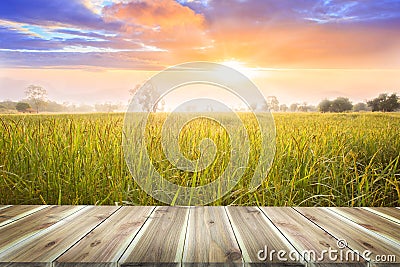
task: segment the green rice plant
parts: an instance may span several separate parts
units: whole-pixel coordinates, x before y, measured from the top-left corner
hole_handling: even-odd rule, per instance
[[[212,205],[347,206],[399,206],[400,190],[400,115],[396,113],[322,114],[316,113],[274,114],[276,129],[276,155],[268,175],[260,187],[250,190],[248,185],[260,156],[260,134],[252,114],[243,113],[239,115],[244,123],[251,145],[249,160],[242,178],[228,195],[221,195]],[[0,204],[86,204],[109,205],[115,204],[148,205],[163,205],[140,189],[132,177],[126,165],[122,145],[124,114],[62,114],[56,115],[0,115]],[[146,147],[153,166],[169,181],[184,186],[204,185],[217,180],[228,164],[231,147],[229,137],[222,126],[206,119],[186,124],[179,135],[180,151],[188,158],[194,160],[201,156],[201,140],[208,137],[214,144],[216,153],[209,166],[198,172],[187,172],[177,169],[164,154],[162,146],[162,126],[168,114],[164,113],[151,114],[146,133]],[[144,164],[138,166],[147,176],[151,175]]]

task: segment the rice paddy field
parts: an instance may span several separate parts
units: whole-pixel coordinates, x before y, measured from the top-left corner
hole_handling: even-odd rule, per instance
[[[215,201],[210,205],[317,206],[399,206],[400,190],[400,113],[363,113],[333,114],[305,113],[276,113],[274,117],[276,128],[276,154],[268,175],[258,188],[249,190],[248,185],[257,158],[258,134],[251,119],[244,120],[252,147],[249,163],[242,178],[232,191]],[[163,204],[154,199],[141,189],[132,177],[125,162],[122,141],[124,114],[66,114],[62,115],[0,115],[0,204],[41,204],[158,205]],[[183,154],[189,158],[198,158],[197,139],[210,138],[214,140],[217,150],[215,161],[207,168],[193,175],[174,169],[162,153],[159,137],[161,126],[166,114],[154,114],[151,125],[155,132],[147,146],[153,164],[171,182],[185,186],[206,184],[216,179],[227,164],[227,154],[219,151],[229,150],[226,132],[218,130],[218,126],[206,121],[189,125],[182,130],[179,140]],[[252,114],[241,114],[246,118]]]

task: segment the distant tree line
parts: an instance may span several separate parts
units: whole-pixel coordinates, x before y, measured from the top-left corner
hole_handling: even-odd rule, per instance
[[[394,93],[390,95],[386,94],[381,94],[377,97],[371,100],[365,102],[360,102],[353,105],[349,98],[343,97],[338,97],[333,100],[324,99],[317,106],[309,105],[305,102],[301,103],[292,103],[289,107],[285,104],[279,105],[279,102],[276,96],[268,96],[266,99],[266,105],[262,107],[258,107],[257,103],[253,103],[249,106],[251,106],[252,110],[261,110],[275,112],[312,112],[319,111],[324,113],[329,112],[336,113],[354,111],[354,112],[367,111],[373,111],[390,112],[400,110],[400,97]]]
[[[313,112],[317,111],[324,112],[345,112],[352,111],[356,112],[365,111],[373,111],[390,112],[400,110],[400,97],[394,93],[390,95],[385,93],[365,103],[361,102],[353,105],[349,99],[344,97],[338,97],[333,100],[323,99],[318,106],[309,105],[305,102],[301,103],[294,103],[289,106],[285,104],[280,105],[276,96],[267,96],[265,105],[257,105],[257,103],[252,103],[250,106],[252,110],[259,110],[277,112]],[[122,104],[118,104],[107,102],[101,104],[97,104],[93,106],[87,105],[78,105],[67,103],[60,104],[56,102],[48,100],[47,96],[47,92],[43,87],[35,85],[29,85],[25,91],[26,99],[20,102],[6,101],[0,102],[0,113],[16,112],[27,113],[52,112],[112,112],[126,110]],[[165,100],[156,101],[154,105],[152,104],[155,97],[151,87],[144,89],[144,93],[137,97],[137,104],[141,106],[143,110],[155,112],[165,110]],[[129,91],[131,95],[134,95],[140,87],[138,84],[135,88]]]
[[[276,96],[267,96],[265,105],[259,106],[258,107],[257,103],[252,103],[250,106],[252,110],[264,111],[279,112],[314,112],[318,110],[315,106],[307,104],[307,102],[297,103],[292,103],[289,107],[285,104],[279,104],[279,102]]]
[[[330,100],[326,99],[323,100],[319,103],[318,108],[320,112],[344,112],[352,110],[356,112],[363,111],[371,111],[392,112],[400,109],[400,98],[394,93],[389,96],[388,94],[381,94],[377,97],[371,100],[367,101],[367,103],[358,103],[353,106],[349,99],[343,97],[339,97],[334,100]]]
[[[392,112],[400,108],[400,105],[399,98],[396,94],[392,93],[389,97],[388,94],[381,94],[376,98],[367,102],[368,106],[371,107],[372,111]]]
[[[24,113],[55,112],[62,113],[75,112],[79,113],[94,112],[109,112],[122,111],[126,108],[121,104],[117,104],[109,102],[94,104],[96,105],[85,105],[87,104],[79,105],[71,104],[67,102],[61,104],[54,101],[49,100],[47,97],[47,91],[43,87],[35,85],[29,85],[25,91],[26,98],[18,102],[7,100],[0,102],[0,113],[13,113],[17,112]]]
[[[353,105],[352,104],[348,98],[340,97],[339,97],[332,101],[327,99],[322,100],[318,106],[320,112],[342,112],[349,111],[353,109]]]

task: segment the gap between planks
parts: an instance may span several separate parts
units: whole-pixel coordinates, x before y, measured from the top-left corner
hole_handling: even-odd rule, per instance
[[[45,209],[49,207],[48,205],[21,205],[19,206],[13,206],[7,207],[1,210],[0,211],[0,227],[1,227],[19,220],[32,214],[43,209]],[[3,215],[6,214],[5,216]]]

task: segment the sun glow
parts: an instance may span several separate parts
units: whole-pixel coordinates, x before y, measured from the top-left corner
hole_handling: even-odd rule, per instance
[[[220,63],[222,64],[229,67],[234,69],[240,72],[249,78],[252,78],[256,76],[256,70],[252,68],[246,66],[245,63],[235,60],[227,60]]]

